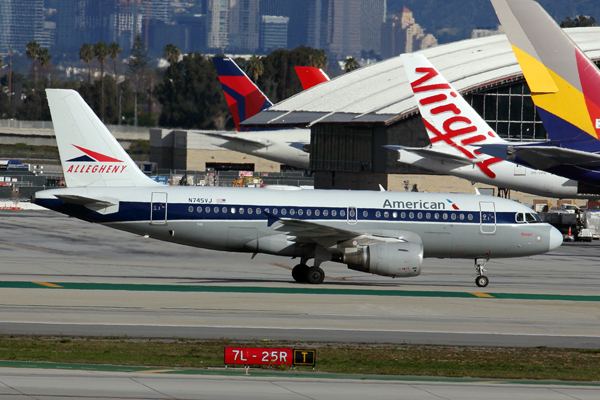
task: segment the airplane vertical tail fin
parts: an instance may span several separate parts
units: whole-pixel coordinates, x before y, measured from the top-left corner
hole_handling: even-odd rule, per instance
[[[458,153],[469,159],[477,158],[473,151],[464,146],[479,145],[506,142],[498,136],[476,111],[468,104],[430,62],[426,57],[420,54],[401,54],[401,56],[406,72],[433,148],[444,145],[454,147]]]
[[[67,187],[83,187],[142,186],[149,186],[158,184],[145,175],[141,171],[110,132],[76,91],[64,89],[46,89],[47,96],[53,123],[62,166]]]
[[[226,100],[238,131],[246,131],[251,130],[248,128],[241,128],[240,123],[266,109],[274,105],[266,96],[250,79],[230,57],[213,57],[213,61],[218,73],[220,83],[221,83]]]
[[[306,67],[296,66],[295,69],[298,76],[301,82],[304,91],[321,83],[325,82],[330,80],[326,73],[322,69],[315,67]]]
[[[591,152],[590,147],[600,150],[600,104],[600,71],[545,11],[538,3],[530,0],[491,0],[497,15],[506,33],[532,93],[532,98],[551,140],[565,142],[563,146],[584,149]]]

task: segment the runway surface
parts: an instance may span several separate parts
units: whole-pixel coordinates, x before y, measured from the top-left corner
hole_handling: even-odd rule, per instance
[[[475,287],[473,261],[425,259],[422,276],[406,279],[393,279],[351,271],[341,264],[325,263],[323,267],[328,277],[321,286],[297,284],[290,278],[294,260],[262,255],[251,260],[249,254],[233,254],[186,247],[148,239],[44,211],[0,211],[0,333],[9,334],[123,335],[152,337],[261,338],[298,340],[515,346],[600,347],[600,279],[597,262],[600,246],[599,242],[567,244],[551,253],[523,259],[492,260],[487,267],[491,285],[484,289]]]
[[[528,399],[565,400],[569,399],[590,400],[598,398],[599,390],[597,386],[574,384],[539,384],[502,381],[426,379],[412,378],[400,380],[327,379],[319,375],[312,377],[308,373],[305,377],[267,376],[239,375],[235,376],[163,374],[56,370],[1,368],[0,373],[0,399],[22,399],[28,397],[50,399],[162,399],[203,399],[226,400],[239,398],[248,400],[275,399],[279,400],[312,399],[344,400],[363,399],[458,400],[481,399]]]

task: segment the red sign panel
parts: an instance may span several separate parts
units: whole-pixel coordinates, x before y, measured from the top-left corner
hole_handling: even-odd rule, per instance
[[[229,347],[225,347],[225,364],[258,365],[293,365],[293,349],[268,348],[251,348]]]

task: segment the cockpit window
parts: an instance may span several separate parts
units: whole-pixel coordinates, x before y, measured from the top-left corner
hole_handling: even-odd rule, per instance
[[[517,213],[516,216],[516,222],[521,223],[525,222],[524,215],[523,213]]]
[[[531,223],[542,222],[543,222],[539,216],[538,214],[534,213],[530,213],[528,214],[527,215],[527,221]]]
[[[517,223],[533,223],[542,222],[540,218],[537,214],[533,213],[517,213],[515,217]]]

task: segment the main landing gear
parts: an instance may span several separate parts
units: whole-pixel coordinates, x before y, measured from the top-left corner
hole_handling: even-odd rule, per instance
[[[319,284],[323,282],[325,277],[325,273],[321,268],[317,266],[309,267],[305,264],[297,264],[292,270],[292,276],[295,281],[299,283]]]
[[[485,265],[489,259],[475,259],[475,267],[477,275],[475,282],[478,287],[485,287],[489,284],[489,279],[484,275],[482,274],[486,271],[484,268]]]

